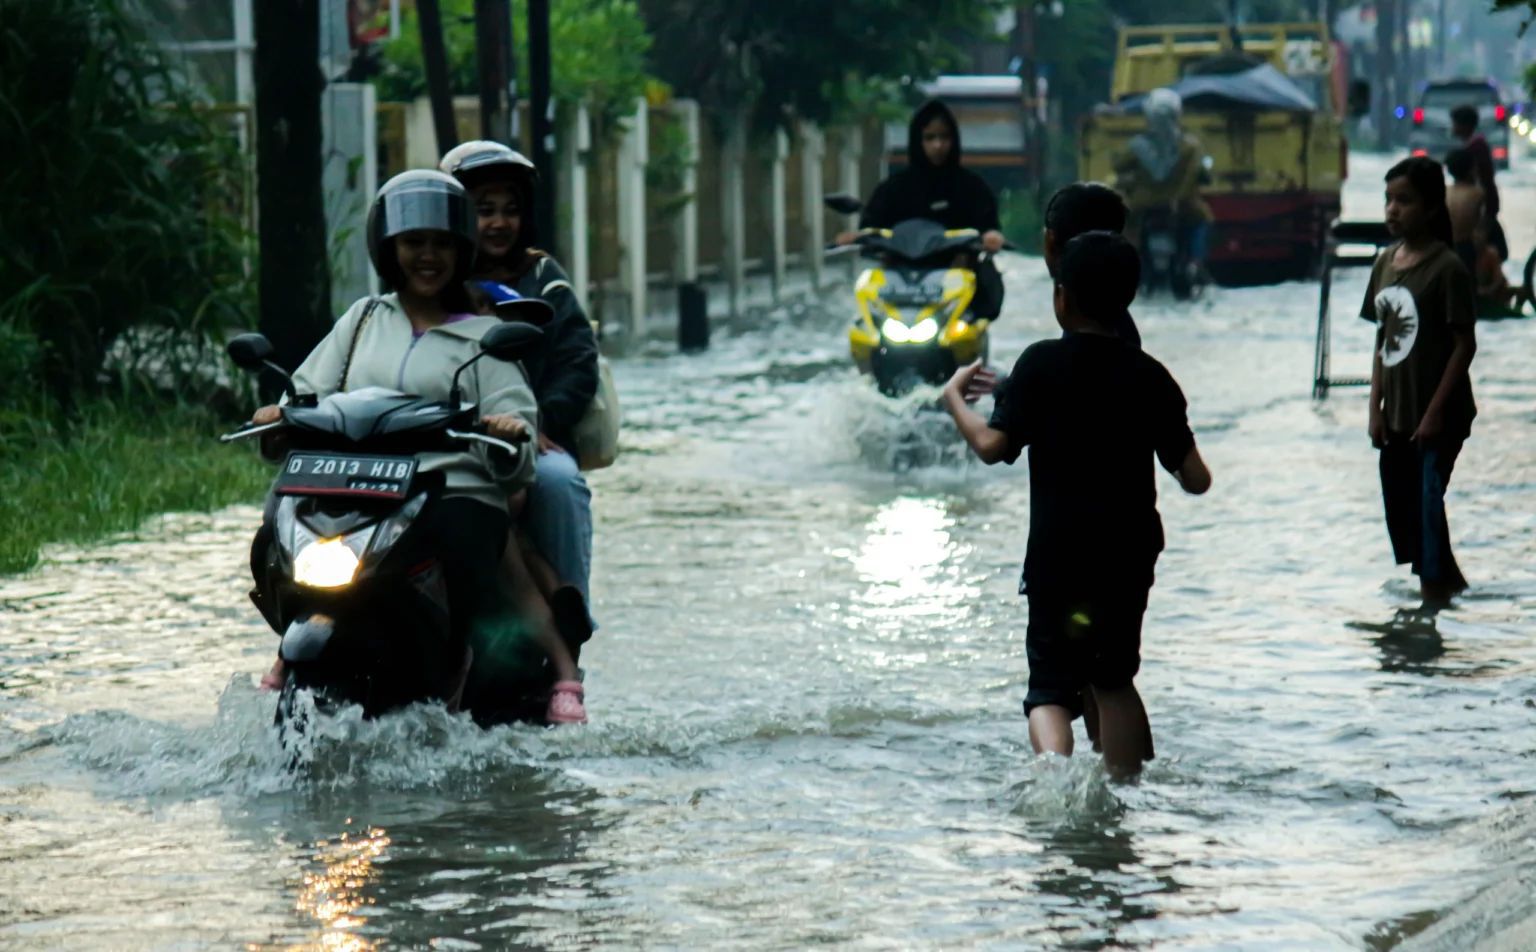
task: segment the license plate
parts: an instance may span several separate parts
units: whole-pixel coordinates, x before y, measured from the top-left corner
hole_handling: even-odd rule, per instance
[[[288,495],[351,495],[395,499],[405,499],[418,464],[414,457],[372,456],[334,453],[292,452],[286,459],[274,487],[276,493]]]

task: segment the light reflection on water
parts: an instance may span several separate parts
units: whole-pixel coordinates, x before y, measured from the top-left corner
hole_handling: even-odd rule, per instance
[[[1531,328],[1516,321],[1480,329],[1478,428],[1452,483],[1449,513],[1474,591],[1441,614],[1422,612],[1405,573],[1391,570],[1358,394],[1343,392],[1319,406],[1307,397],[1315,287],[1296,285],[1213,295],[1190,309],[1152,302],[1136,310],[1149,348],[1182,380],[1217,488],[1196,500],[1159,479],[1169,540],[1149,609],[1141,681],[1162,754],[1138,785],[1109,786],[1092,758],[1031,758],[1022,717],[1024,609],[1015,592],[1029,509],[1023,470],[986,469],[941,453],[914,461],[903,449],[949,446],[920,394],[903,404],[877,397],[843,365],[840,318],[790,314],[772,333],[724,338],[711,354],[619,362],[629,424],[622,465],[595,475],[600,527],[596,587],[604,628],[586,655],[592,725],[578,731],[480,730],[436,707],[370,723],[340,717],[318,735],[303,774],[288,773],[270,727],[273,701],[252,686],[275,645],[244,602],[244,547],[256,510],[172,518],[116,545],[62,553],[44,573],[0,581],[0,947],[500,948],[593,946],[786,948],[821,943],[907,947],[1329,948],[1390,945],[1490,879],[1531,873],[1529,861],[1494,844],[1529,837],[1531,706],[1536,683],[1536,499]],[[1051,330],[1038,263],[1011,261],[1010,306],[993,347],[1001,361]],[[1340,321],[1340,368],[1365,352],[1360,328]]]

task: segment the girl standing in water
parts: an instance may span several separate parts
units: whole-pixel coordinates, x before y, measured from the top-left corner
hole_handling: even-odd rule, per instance
[[[1457,458],[1476,412],[1468,372],[1476,350],[1474,282],[1466,267],[1452,249],[1453,238],[1442,165],[1424,156],[1399,162],[1386,174],[1386,225],[1397,241],[1377,257],[1360,315],[1378,325],[1370,390],[1368,431],[1373,445],[1380,451],[1380,475],[1388,530],[1397,564],[1411,564],[1427,602],[1445,602],[1468,586],[1451,550],[1444,497]]]

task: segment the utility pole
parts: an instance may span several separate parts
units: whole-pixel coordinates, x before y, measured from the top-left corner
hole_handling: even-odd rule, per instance
[[[541,195],[534,208],[534,224],[538,238],[544,248],[553,251],[556,237],[554,198],[558,193],[551,147],[554,133],[551,112],[552,86],[552,65],[550,41],[550,0],[528,0],[527,20],[530,91],[530,134],[532,150],[531,158],[540,173]]]
[[[329,266],[322,182],[321,96],[325,82],[319,66],[319,0],[268,0],[254,4],[254,67],[260,271],[258,281],[259,327],[275,347],[275,363],[292,371],[331,329]],[[269,397],[277,391],[275,379],[265,379],[263,391]]]
[[[474,0],[477,67],[480,103],[481,138],[515,146],[512,135],[512,113],[516,103],[510,98],[512,86],[509,80],[510,56],[511,11],[509,0]]]
[[[1394,141],[1394,108],[1397,104],[1396,74],[1397,76],[1395,49],[1398,35],[1397,20],[1397,0],[1375,0],[1376,23],[1375,90],[1376,106],[1374,119],[1379,146],[1390,147]]]
[[[1033,179],[1036,205],[1043,207],[1042,202],[1046,180],[1045,158],[1046,152],[1044,140],[1045,125],[1041,120],[1041,104],[1039,96],[1039,75],[1037,53],[1037,24],[1034,0],[1023,0],[1015,4],[1014,54],[1020,65],[1019,74],[1026,111],[1024,123],[1025,141],[1029,164],[1029,173]]]
[[[447,57],[443,35],[439,0],[416,0],[419,18],[420,38],[437,143],[437,152],[441,156],[457,144],[457,131],[453,111],[451,90],[449,86]],[[272,0],[263,0],[258,6]]]

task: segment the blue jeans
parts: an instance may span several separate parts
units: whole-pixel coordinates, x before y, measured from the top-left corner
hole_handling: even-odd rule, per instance
[[[576,587],[590,608],[589,590],[593,531],[590,489],[574,458],[562,451],[539,453],[535,480],[529,491],[528,504],[522,516],[523,525],[536,550],[544,556],[562,584]]]

